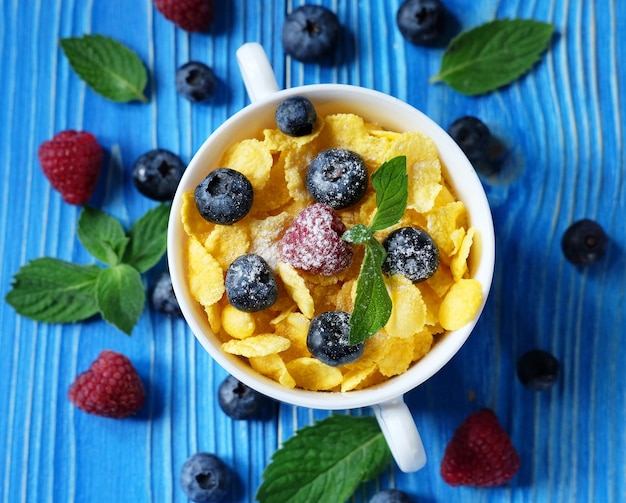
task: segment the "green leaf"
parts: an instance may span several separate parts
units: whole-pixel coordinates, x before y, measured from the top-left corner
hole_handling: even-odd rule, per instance
[[[377,212],[369,228],[374,232],[395,225],[401,218],[405,211],[408,197],[408,177],[406,167],[406,156],[398,156],[382,164],[372,175],[372,183],[376,192],[377,208]]]
[[[119,263],[126,249],[129,239],[119,221],[103,212],[95,208],[85,207],[81,212],[78,223],[77,235],[79,239],[85,248],[97,259],[104,263],[111,265],[115,265]]]
[[[549,45],[555,27],[551,24],[532,20],[516,19],[503,19],[487,23],[460,34],[451,41],[443,56],[439,73],[430,79],[431,82],[441,81],[445,82],[457,91],[467,95],[477,95],[489,92],[510,83],[529,71]]]
[[[132,266],[140,272],[145,272],[156,264],[161,258],[165,252],[167,247],[167,231],[170,208],[169,204],[162,204],[148,211],[145,215],[138,219],[129,231],[130,243],[123,258],[123,262]]]
[[[147,72],[141,60],[137,54],[123,44],[109,37],[98,35],[86,35],[82,37],[71,37],[60,40],[61,47],[67,57],[72,68],[95,92],[113,101],[122,102],[137,100],[144,102],[148,101],[143,92],[147,83]]]
[[[6,296],[6,301],[21,315],[39,321],[51,323],[71,323],[86,319],[98,312],[98,307],[95,295],[95,286],[102,269],[94,265],[86,266],[78,265],[52,258],[42,258],[34,260],[22,267],[14,277],[12,288]]]
[[[141,315],[145,302],[145,290],[139,272],[128,264],[120,264],[115,266],[103,269],[96,284],[96,296],[99,309],[104,319],[125,333],[129,335]]]
[[[365,253],[357,283],[356,296],[350,320],[350,327],[349,342],[353,345],[365,341],[379,330],[385,326],[391,314],[392,308],[392,302],[386,287],[382,271],[382,265],[386,256],[386,250],[376,239],[372,238],[365,245]]]
[[[342,235],[342,239],[347,242],[357,244],[363,244],[373,237],[373,232],[366,226],[362,224],[357,224],[348,230]]]
[[[381,473],[391,461],[391,454],[376,420],[371,417],[364,417],[333,415],[313,425],[302,428],[273,455],[272,460],[263,473],[264,480],[257,492],[256,499],[261,503],[280,503],[343,502],[349,499],[359,485]]]

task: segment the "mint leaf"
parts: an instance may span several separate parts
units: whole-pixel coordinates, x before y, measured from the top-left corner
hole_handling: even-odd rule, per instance
[[[130,243],[123,258],[123,262],[132,266],[140,272],[145,272],[156,264],[161,258],[166,251],[167,243],[167,233],[168,221],[170,210],[170,205],[162,204],[150,210],[143,216],[135,222],[129,232]]]
[[[136,53],[121,43],[111,38],[98,35],[86,35],[81,38],[77,37],[66,38],[60,40],[61,47],[74,71],[97,93],[113,101],[122,102],[137,100],[144,102],[148,101],[143,92],[147,82],[147,72],[142,62]]]
[[[104,319],[128,335],[140,317],[145,303],[145,290],[139,272],[128,264],[120,264],[102,270],[96,284],[96,297],[99,309]]]
[[[357,224],[347,231],[342,235],[342,239],[347,242],[357,244],[363,244],[373,237],[373,232],[366,226],[362,224]]]
[[[118,220],[95,208],[85,207],[81,212],[78,222],[77,236],[85,248],[97,259],[106,264],[115,265],[119,263],[123,255],[129,240],[123,228]]]
[[[372,238],[365,243],[365,253],[357,283],[356,296],[350,322],[349,343],[353,345],[364,341],[373,335],[379,330],[385,326],[391,314],[392,308],[392,302],[386,287],[382,271],[382,265],[386,256],[386,250],[376,239]]]
[[[39,321],[51,323],[71,323],[86,319],[98,312],[98,307],[95,295],[95,286],[102,269],[94,265],[86,266],[78,265],[52,258],[41,258],[34,260],[22,267],[14,276],[13,286],[4,299],[21,315]]]
[[[529,71],[547,48],[554,32],[554,26],[548,23],[521,19],[504,19],[490,22],[461,33],[451,41],[443,56],[439,73],[430,79],[431,82],[443,81],[457,91],[467,95],[477,95],[489,92],[510,83]]]
[[[398,156],[382,164],[372,175],[372,183],[376,192],[377,208],[377,212],[369,228],[374,232],[395,225],[400,219],[405,212],[408,196],[408,177],[406,167],[406,156]]]
[[[263,473],[263,482],[257,491],[256,498],[260,503],[283,503],[342,502],[348,500],[359,485],[381,473],[391,461],[391,454],[376,420],[371,417],[364,417],[333,415],[315,424],[302,428],[273,455],[272,460]]]

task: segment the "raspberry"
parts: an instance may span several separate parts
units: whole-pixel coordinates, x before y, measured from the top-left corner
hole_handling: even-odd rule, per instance
[[[214,0],[154,0],[155,6],[163,16],[184,30],[190,32],[204,32],[208,30],[214,19]]]
[[[346,230],[345,226],[339,217],[330,206],[322,203],[317,203],[303,209],[296,217],[293,223],[286,231],[280,243],[281,254],[283,259],[297,269],[325,276],[333,275],[348,267],[351,263],[353,255],[353,250],[350,244],[340,238]]]
[[[487,487],[500,485],[509,481],[520,467],[520,458],[510,439],[499,423],[497,417],[491,409],[482,409],[467,417],[465,421],[458,427],[452,439],[447,446],[441,465],[441,475],[446,482],[453,486],[468,486]]]
[[[101,170],[103,159],[103,151],[97,140],[91,133],[67,130],[59,133],[50,140],[43,142],[38,149],[38,157],[44,174],[50,182],[53,188],[57,190],[67,203],[75,205],[85,205],[91,197]]]
[[[124,418],[138,412],[142,407],[145,397],[143,385],[135,369],[129,359],[124,355],[105,349],[92,364],[88,370],[79,375],[71,385],[68,392],[68,396],[71,402],[84,412],[100,416],[115,418]]]

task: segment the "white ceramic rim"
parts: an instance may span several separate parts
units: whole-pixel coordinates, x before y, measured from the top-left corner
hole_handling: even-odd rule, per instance
[[[228,119],[211,134],[193,157],[181,180],[172,204],[168,228],[168,262],[174,290],[184,316],[196,338],[215,361],[237,379],[261,393],[280,401],[303,407],[330,410],[344,410],[374,405],[400,396],[426,381],[443,367],[458,351],[469,337],[483,310],[491,287],[495,262],[495,239],[492,216],[482,184],[471,164],[451,137],[429,117],[405,102],[375,90],[344,84],[315,84],[281,90],[252,103]],[[187,238],[180,220],[182,194],[197,185],[215,165],[205,165],[204,157],[211,157],[217,163],[227,147],[238,141],[258,135],[260,128],[251,134],[246,128],[256,121],[249,120],[261,115],[266,123],[263,127],[273,127],[273,111],[282,100],[293,95],[306,95],[315,105],[320,115],[336,112],[353,112],[389,130],[402,131],[419,131],[430,137],[438,148],[444,175],[457,196],[467,207],[471,225],[477,228],[470,264],[470,275],[481,283],[483,291],[483,301],[476,318],[460,329],[447,332],[420,361],[414,363],[408,371],[370,388],[345,392],[326,392],[290,389],[254,371],[245,360],[221,351],[219,340],[210,331],[204,310],[190,294],[186,280],[186,266],[182,242]]]

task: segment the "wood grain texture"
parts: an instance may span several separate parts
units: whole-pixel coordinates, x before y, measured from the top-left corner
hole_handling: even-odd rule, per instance
[[[421,502],[626,502],[626,366],[624,305],[626,285],[624,106],[626,102],[626,4],[620,0],[445,1],[459,31],[499,17],[532,18],[553,23],[557,31],[550,49],[530,73],[512,85],[482,97],[468,98],[427,79],[437,72],[443,49],[414,47],[404,42],[394,22],[399,0],[314,0],[336,11],[346,30],[333,65],[304,65],[284,57],[280,37],[281,20],[302,0],[218,1],[216,21],[209,35],[187,34],[162,18],[149,0],[30,0],[4,0],[0,6],[0,169],[4,170],[0,196],[0,243],[3,253],[0,276],[3,297],[8,292],[13,274],[28,261],[45,255],[82,263],[93,262],[76,238],[77,208],[66,205],[43,177],[36,156],[38,144],[64,129],[85,129],[95,134],[106,150],[105,166],[92,203],[117,217],[127,226],[155,204],[137,193],[130,175],[135,158],[156,146],[177,152],[186,161],[217,126],[248,103],[233,54],[242,43],[255,40],[264,44],[282,87],[325,81],[356,84],[386,92],[419,108],[445,127],[460,115],[474,114],[487,123],[506,148],[501,174],[484,179],[496,226],[497,260],[493,288],[483,316],[469,341],[441,372],[406,397],[423,437],[430,461],[418,474],[403,474],[393,467],[358,490],[352,501],[365,502],[379,489],[397,486]],[[233,502],[252,502],[264,467],[277,447],[297,429],[329,414],[277,404],[263,421],[237,422],[227,419],[217,406],[214,392],[226,373],[208,357],[182,320],[170,320],[146,310],[130,338],[98,319],[73,326],[46,325],[19,317],[5,302],[0,305],[0,459],[0,502],[186,501],[177,481],[184,459],[198,450],[216,452],[235,469],[239,480]],[[481,407],[493,407],[520,452],[523,468],[508,486],[488,490],[448,487],[439,476],[439,463],[452,432],[467,414]],[[114,104],[91,92],[73,73],[59,47],[59,38],[98,33],[116,38],[137,52],[149,70],[149,104]],[[121,422],[89,416],[72,407],[65,396],[70,383],[105,348],[123,352],[134,362],[146,386],[148,401],[138,417]],[[584,216],[599,221],[612,239],[605,260],[587,269],[577,269],[563,259],[559,237],[571,222]],[[527,349],[546,348],[559,358],[564,372],[555,388],[543,393],[528,392],[515,378],[515,362]],[[192,105],[176,95],[173,76],[177,67],[194,58],[211,65],[221,81],[215,96],[208,105]],[[145,277],[146,283],[166,266],[164,262]]]

